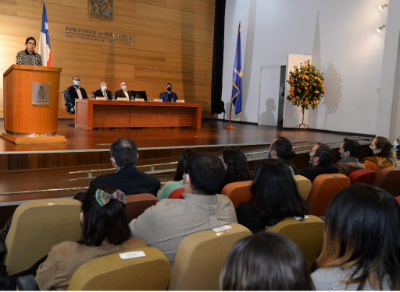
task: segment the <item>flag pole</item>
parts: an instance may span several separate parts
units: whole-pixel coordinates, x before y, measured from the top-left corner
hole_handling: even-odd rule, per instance
[[[235,128],[235,127],[231,125],[231,121],[232,105],[233,104],[232,97],[233,89],[233,85],[232,83],[231,99],[230,110],[229,121],[229,125],[228,125],[222,128],[225,128],[223,129],[234,130]],[[240,30],[241,22],[239,22],[237,37],[237,42],[235,54],[235,61],[236,59],[237,52],[238,40]]]

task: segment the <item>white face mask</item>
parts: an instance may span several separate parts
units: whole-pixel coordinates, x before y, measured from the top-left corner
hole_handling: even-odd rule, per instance
[[[126,86],[121,86],[122,91],[123,90],[126,90]]]
[[[102,86],[102,90],[105,91],[107,90],[107,86]]]
[[[397,150],[397,146],[400,144],[397,144],[397,140],[395,140],[394,143],[395,152]]]
[[[186,178],[186,182],[183,184],[183,188],[189,181],[189,175],[187,174],[185,174]]]

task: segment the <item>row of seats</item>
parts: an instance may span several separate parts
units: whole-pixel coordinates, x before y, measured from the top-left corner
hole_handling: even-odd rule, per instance
[[[212,230],[201,231],[188,236],[179,245],[174,263],[171,269],[168,260],[162,252],[155,248],[146,248],[135,250],[144,252],[146,257],[123,260],[116,254],[96,259],[82,265],[75,273],[70,282],[70,290],[162,290],[167,288],[171,290],[219,290],[218,279],[229,252],[233,245],[240,239],[251,235],[250,231],[244,226],[237,224],[230,224],[232,229],[217,233]],[[82,232],[79,217],[81,205],[80,201],[69,199],[50,199],[26,202],[22,204],[16,209],[11,227],[6,240],[7,252],[5,259],[8,274],[12,275],[27,269],[48,253],[53,246],[64,241],[78,241]],[[302,222],[289,217],[272,227],[266,227],[267,231],[278,232],[288,237],[297,244],[304,255],[308,266],[311,266],[322,247],[323,235],[323,221],[317,217],[309,215]]]
[[[400,169],[388,168],[382,168],[377,176],[374,171],[367,169],[358,170],[351,173],[349,177],[342,174],[325,174],[317,176],[312,184],[307,178],[300,175],[295,175],[294,177],[298,185],[300,195],[309,203],[310,209],[310,214],[317,216],[324,216],[327,207],[330,201],[337,192],[355,183],[366,183],[374,185],[383,189],[390,193],[394,196],[398,196],[400,192],[400,188],[398,184],[400,180]],[[252,198],[252,195],[250,190],[252,181],[243,181],[229,184],[222,189],[222,194],[228,196],[236,207]]]

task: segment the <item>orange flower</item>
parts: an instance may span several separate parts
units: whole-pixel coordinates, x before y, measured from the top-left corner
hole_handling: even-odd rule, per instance
[[[307,95],[308,95],[308,92],[304,93]]]
[[[309,87],[305,87],[305,90],[309,89],[307,88]]]
[[[315,91],[315,93],[318,93],[318,91]]]
[[[316,86],[316,83],[314,83],[314,86]]]
[[[298,103],[297,106],[300,106]]]
[[[305,99],[308,100],[308,98]]]
[[[322,97],[325,95],[321,94],[321,98]]]
[[[299,86],[298,82],[297,85],[298,86]]]

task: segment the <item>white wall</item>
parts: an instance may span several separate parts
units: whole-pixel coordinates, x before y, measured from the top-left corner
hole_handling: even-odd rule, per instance
[[[233,65],[236,44],[237,24],[242,22],[243,102],[243,114],[233,120],[258,123],[258,106],[261,66],[287,65],[288,54],[297,54],[312,55],[314,65],[324,73],[326,89],[325,95],[317,110],[309,112],[308,123],[312,128],[370,134],[375,134],[376,130],[379,93],[383,54],[385,29],[382,34],[376,33],[376,28],[386,23],[387,9],[380,11],[377,6],[384,3],[380,0],[304,0],[300,1],[286,0],[228,0],[226,6],[223,85],[222,98],[226,105],[227,113],[229,111]],[[292,123],[284,123],[285,127],[293,127]],[[285,100],[285,107],[294,105]]]

